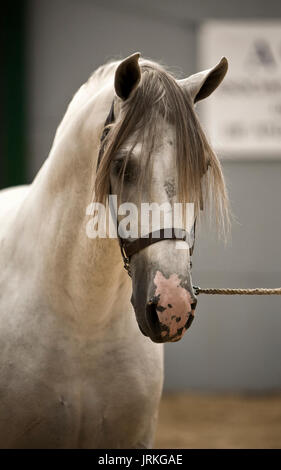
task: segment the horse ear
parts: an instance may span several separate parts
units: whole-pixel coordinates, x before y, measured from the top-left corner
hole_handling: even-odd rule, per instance
[[[117,68],[115,75],[115,89],[116,93],[122,100],[126,100],[130,95],[134,89],[138,86],[141,76],[141,72],[138,61],[141,53],[134,53],[122,61]]]
[[[218,64],[214,67],[210,69],[200,72],[182,80],[178,80],[179,84],[187,89],[192,98],[194,103],[207,97],[217,88],[222,81],[228,69],[228,63],[227,58],[223,57]]]

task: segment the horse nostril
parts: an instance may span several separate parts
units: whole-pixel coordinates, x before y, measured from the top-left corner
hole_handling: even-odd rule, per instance
[[[191,305],[192,310],[195,310],[196,309],[197,301],[195,298],[194,301]]]
[[[147,318],[147,320],[150,326],[155,328],[155,326],[159,324],[159,320],[156,308],[158,304],[152,301],[149,301],[146,308]]]

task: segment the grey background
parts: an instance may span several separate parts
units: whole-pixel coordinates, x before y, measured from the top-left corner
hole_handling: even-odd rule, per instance
[[[180,0],[156,0],[152,1],[121,0],[117,1],[61,0],[47,2],[43,0],[34,0],[29,2],[28,23],[28,96],[29,108],[28,139],[30,152],[29,169],[29,179],[33,178],[48,154],[54,134],[68,103],[77,89],[88,77],[93,70],[111,58],[122,58],[136,51],[182,71],[184,76],[197,71],[196,31],[201,21],[208,18],[265,18],[281,18],[281,2],[273,0],[227,2],[223,0],[188,1]],[[192,389],[203,391],[211,390],[232,391],[260,391],[281,389],[281,297],[212,297],[203,295],[199,298],[196,319],[182,341],[166,346],[166,390]],[[267,154],[264,161],[230,161],[222,163],[236,220],[232,228],[232,237],[226,246],[217,240],[213,231],[206,227],[197,238],[193,264],[194,283],[209,287],[281,287],[281,252],[280,248],[281,228],[280,212],[281,194],[281,161],[271,161]]]

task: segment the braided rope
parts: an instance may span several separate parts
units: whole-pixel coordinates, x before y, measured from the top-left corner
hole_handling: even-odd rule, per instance
[[[213,288],[203,289],[199,287],[194,287],[195,295],[203,294],[218,295],[281,295],[281,288],[267,289],[263,288],[245,289],[219,289]]]

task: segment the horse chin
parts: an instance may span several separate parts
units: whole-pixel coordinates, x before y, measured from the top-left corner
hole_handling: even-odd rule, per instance
[[[164,343],[171,342],[169,343],[177,342],[181,340],[185,333],[190,327],[193,321],[194,317],[193,311],[189,316],[185,326],[179,329],[176,333],[172,335],[166,329],[158,328],[160,327],[155,328],[151,328],[151,327],[147,321],[145,326],[139,321],[136,315],[138,325],[141,332],[144,336],[149,338],[155,343]]]
[[[161,336],[154,335],[151,333],[145,333],[141,327],[139,325],[140,330],[144,336],[149,337],[152,342],[160,344],[166,343],[171,342],[169,343],[177,342],[181,340],[184,334],[183,332],[183,334],[172,337],[168,336]]]

